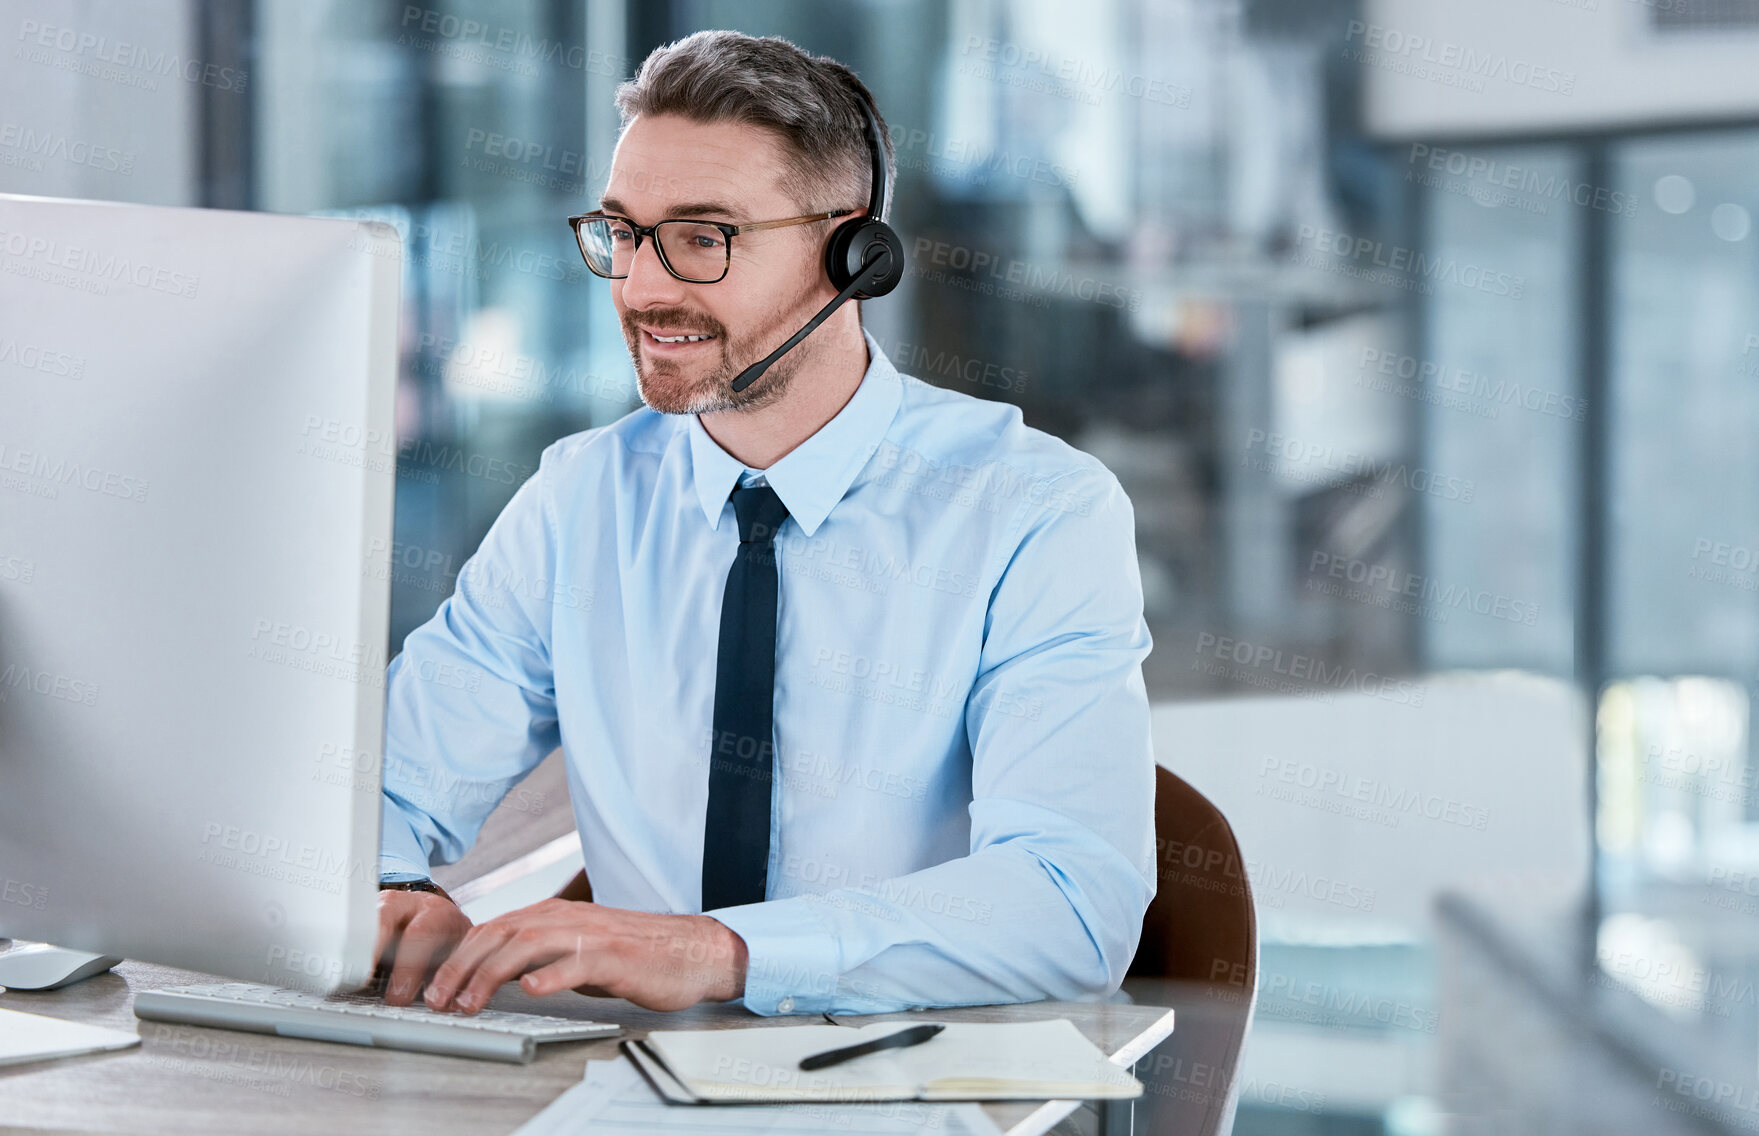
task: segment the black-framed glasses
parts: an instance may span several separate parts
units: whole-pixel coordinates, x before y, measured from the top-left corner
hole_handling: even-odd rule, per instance
[[[652,235],[662,264],[673,277],[689,283],[716,283],[725,277],[730,264],[732,238],[737,234],[804,224],[850,215],[855,210],[847,209],[771,221],[738,225],[713,221],[666,219],[649,226],[636,225],[631,219],[596,211],[567,218],[588,268],[598,276],[609,279],[625,279],[643,238]]]

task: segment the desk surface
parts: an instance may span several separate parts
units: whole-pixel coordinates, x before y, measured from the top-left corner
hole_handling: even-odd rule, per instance
[[[616,1039],[543,1044],[534,1062],[523,1066],[138,1020],[131,1011],[134,991],[216,980],[210,976],[130,961],[108,973],[57,991],[0,993],[0,1007],[140,1032],[142,1045],[123,1051],[0,1067],[0,1113],[8,1123],[42,1128],[141,1133],[352,1134],[511,1133],[581,1078],[586,1060],[617,1058]],[[1122,1002],[1039,1002],[851,1018],[858,1024],[878,1020],[1007,1021],[1067,1017],[1106,1054],[1126,1067],[1172,1033],[1172,1011]],[[490,1003],[494,1008],[617,1022],[631,1038],[659,1028],[775,1027],[823,1020],[804,1016],[764,1018],[733,1004],[704,1004],[677,1013],[650,1012],[618,999],[599,999],[570,994],[535,1000],[510,984]],[[1078,1101],[986,1103],[985,1110],[1004,1132],[1045,1133],[1078,1106]]]

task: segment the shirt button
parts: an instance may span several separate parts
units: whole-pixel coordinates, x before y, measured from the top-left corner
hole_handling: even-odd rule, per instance
[[[784,997],[777,1003],[777,1010],[782,1013],[789,1013],[793,1011],[795,1003],[793,997]]]

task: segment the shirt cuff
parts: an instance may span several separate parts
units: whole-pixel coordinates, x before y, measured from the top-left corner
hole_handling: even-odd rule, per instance
[[[748,966],[742,1002],[749,1011],[765,1016],[822,1012],[834,1005],[840,974],[840,954],[836,939],[804,896],[735,906],[705,912],[744,939],[748,953]]]
[[[421,841],[401,809],[388,797],[382,795],[380,874],[410,874],[418,878],[431,877],[431,869]]]

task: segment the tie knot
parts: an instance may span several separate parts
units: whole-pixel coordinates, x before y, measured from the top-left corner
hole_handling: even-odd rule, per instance
[[[738,486],[730,493],[738,521],[741,543],[771,543],[779,527],[789,514],[787,508],[771,486]]]

